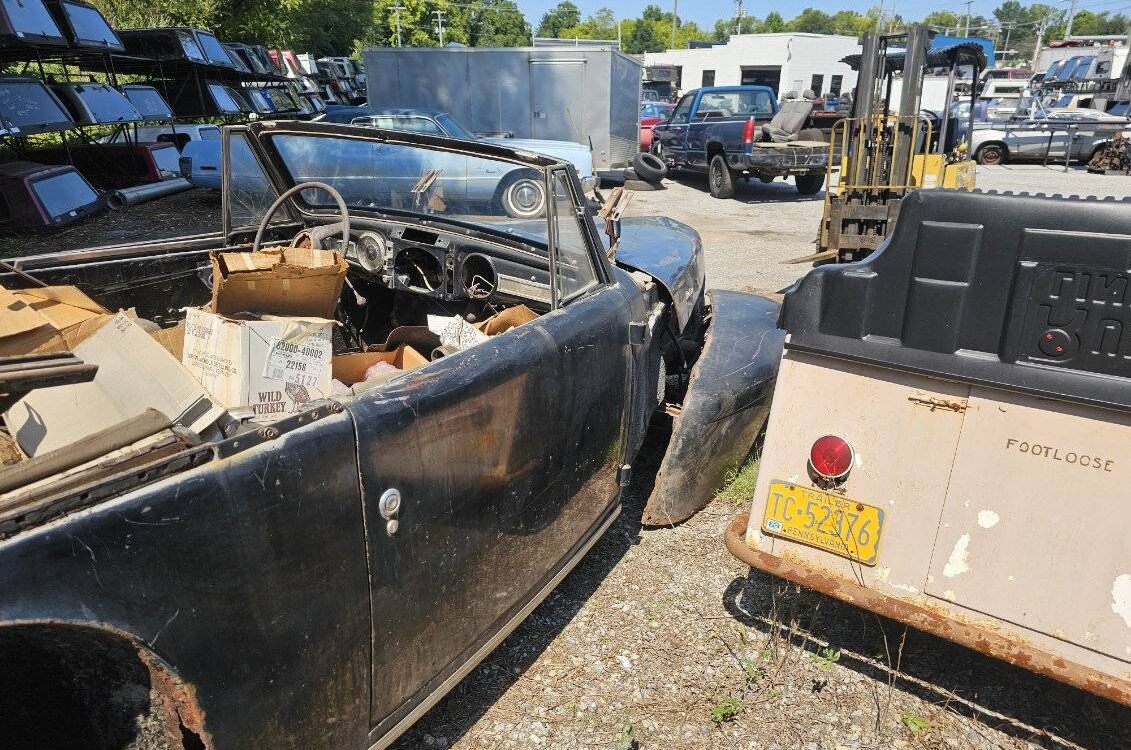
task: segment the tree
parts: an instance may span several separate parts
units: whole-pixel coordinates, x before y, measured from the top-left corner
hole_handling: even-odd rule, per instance
[[[781,14],[776,11],[771,11],[757,27],[758,33],[781,33],[788,29],[788,25]]]
[[[580,10],[571,0],[562,0],[543,15],[537,31],[537,36],[559,38],[565,29],[578,26],[581,20]]]
[[[812,8],[805,8],[799,15],[789,22],[787,26],[788,30],[796,32],[827,34],[832,33],[832,18],[825,12]]]
[[[470,35],[469,44],[478,47],[509,47],[524,46],[530,43],[531,28],[516,3],[511,0],[480,0],[477,8],[471,10]]]
[[[922,19],[922,23],[935,30],[942,32],[952,33],[962,25],[962,18],[955,12],[945,11],[935,11],[927,15]]]
[[[872,29],[874,23],[872,19],[853,10],[841,10],[830,18],[831,33],[849,36],[861,36]]]
[[[651,22],[642,19],[631,22],[631,28],[624,42],[624,51],[630,54],[641,54],[647,52],[659,52],[665,49],[665,43],[659,39],[654,30]]]

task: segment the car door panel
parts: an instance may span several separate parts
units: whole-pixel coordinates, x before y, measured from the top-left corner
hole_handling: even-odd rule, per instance
[[[220,458],[204,448],[205,461],[0,543],[0,556],[20,563],[0,568],[0,619],[10,624],[28,619],[24,607],[33,607],[34,623],[96,623],[151,649],[192,689],[214,747],[243,748],[363,747],[367,729],[369,620],[365,546],[353,423],[344,413],[325,413],[312,425],[277,424],[278,437],[265,440],[253,432],[228,439],[217,446]]]
[[[445,358],[375,392],[361,395],[348,406],[357,426],[361,473],[370,550],[373,612],[373,737],[379,737],[407,715],[509,620],[560,567],[572,549],[615,507],[624,404],[629,394],[629,290],[615,284],[462,353]],[[394,533],[380,512],[380,496],[393,487],[400,493],[401,504]]]

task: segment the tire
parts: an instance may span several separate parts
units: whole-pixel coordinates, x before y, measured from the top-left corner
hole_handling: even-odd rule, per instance
[[[626,180],[623,187],[627,190],[636,191],[653,191],[666,189],[661,183],[652,183],[639,180]]]
[[[823,189],[825,180],[825,175],[821,174],[808,174],[806,175],[797,175],[795,178],[797,192],[802,195],[814,195],[818,193]]]
[[[723,199],[733,198],[735,192],[734,179],[722,154],[716,154],[710,161],[708,172],[708,187],[711,195],[716,198]]]
[[[978,164],[985,165],[997,165],[1005,163],[1006,159],[1006,152],[1002,146],[995,144],[987,144],[979,148],[976,153],[975,159]]]
[[[828,142],[824,132],[817,128],[801,129],[798,134],[798,140],[803,141],[813,141]]]
[[[632,166],[635,173],[641,180],[657,183],[661,181],[666,173],[666,164],[658,157],[649,153],[640,153],[635,156],[632,163]]]
[[[523,175],[510,181],[502,190],[500,197],[501,205],[509,217],[517,219],[534,219],[545,215],[547,201],[544,183],[536,177]]]

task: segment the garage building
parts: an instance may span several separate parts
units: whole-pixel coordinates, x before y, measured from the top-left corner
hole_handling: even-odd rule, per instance
[[[856,73],[839,61],[847,55],[861,52],[857,37],[806,33],[735,34],[724,44],[644,54],[646,68],[657,66],[675,66],[678,71],[678,88],[682,93],[702,86],[750,84],[767,85],[780,95],[786,92],[811,89],[817,94],[849,92],[855,86]]]

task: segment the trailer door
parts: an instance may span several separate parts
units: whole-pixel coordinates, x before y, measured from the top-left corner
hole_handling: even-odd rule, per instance
[[[582,126],[585,121],[585,85],[586,61],[582,58],[548,60],[536,59],[530,62],[531,137],[535,139],[571,141],[584,144],[588,142]]]

